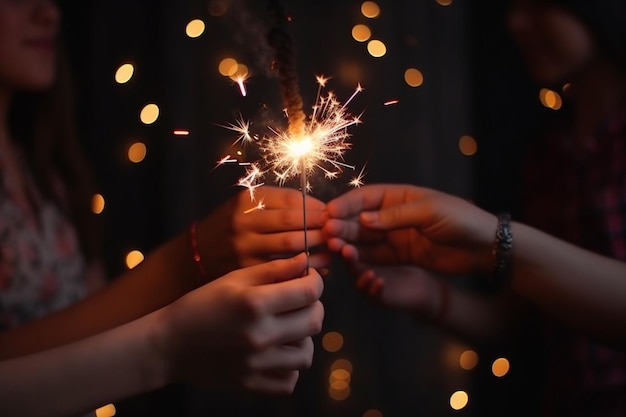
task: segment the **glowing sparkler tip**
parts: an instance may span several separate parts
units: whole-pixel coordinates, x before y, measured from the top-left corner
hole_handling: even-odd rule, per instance
[[[313,111],[310,117],[298,124],[300,129],[292,129],[291,119],[288,128],[284,130],[271,126],[266,126],[271,134],[259,136],[250,132],[251,125],[241,117],[234,123],[223,126],[237,133],[238,137],[233,145],[237,143],[257,142],[263,159],[260,163],[238,162],[240,166],[246,166],[246,173],[238,180],[237,185],[247,188],[251,200],[255,201],[255,189],[264,184],[262,180],[266,172],[272,172],[276,183],[282,187],[289,179],[300,176],[301,180],[301,189],[305,192],[311,191],[313,185],[306,179],[307,175],[319,168],[329,180],[337,178],[346,168],[354,170],[354,166],[344,163],[343,154],[350,148],[348,128],[361,123],[361,115],[354,116],[347,111],[347,104],[364,88],[359,83],[348,100],[342,104],[331,90],[322,96],[321,90],[330,78],[319,74],[316,78],[319,85],[316,101],[312,107]],[[360,175],[352,179],[350,184],[355,187],[363,185],[363,169]],[[234,160],[230,155],[217,162],[223,164]],[[263,172],[259,166],[266,167]],[[293,115],[285,114],[288,118]]]

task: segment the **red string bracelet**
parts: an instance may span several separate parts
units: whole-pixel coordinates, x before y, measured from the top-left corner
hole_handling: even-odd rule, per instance
[[[208,276],[204,268],[200,254],[198,249],[197,234],[197,229],[198,223],[197,221],[193,221],[190,226],[189,231],[193,260],[197,267],[199,273],[202,278],[205,282],[208,281]]]
[[[445,278],[439,280],[440,288],[440,298],[441,296],[439,310],[435,316],[433,322],[438,324],[442,323],[447,315],[449,308],[450,291],[449,284]]]

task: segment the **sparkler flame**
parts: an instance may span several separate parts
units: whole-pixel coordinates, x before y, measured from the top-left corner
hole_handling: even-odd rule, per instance
[[[255,200],[255,189],[264,184],[262,180],[267,172],[272,172],[275,177],[275,182],[282,186],[288,180],[303,174],[308,177],[316,168],[323,172],[326,179],[335,179],[345,168],[355,170],[354,166],[344,162],[344,154],[350,147],[348,128],[361,123],[360,116],[353,116],[348,111],[347,106],[364,88],[359,84],[346,103],[341,103],[331,91],[322,97],[321,92],[329,78],[317,75],[318,96],[311,116],[304,124],[300,132],[293,133],[289,130],[281,130],[268,126],[271,134],[258,140],[259,146],[265,165],[264,169],[257,163],[240,163],[240,165],[248,165],[245,175],[238,180],[237,185],[247,188],[252,202]],[[257,141],[257,137],[250,132],[251,124],[240,116],[235,122],[221,126],[239,134],[233,144],[241,143],[245,144]],[[218,166],[223,164],[237,161],[228,154],[217,162]],[[304,185],[305,189],[310,189],[310,184],[305,180]],[[358,177],[360,182],[364,174],[362,170]]]
[[[273,135],[260,143],[260,148],[267,163],[276,176],[276,181],[283,186],[286,180],[301,174],[303,169],[308,176],[316,167],[325,173],[325,178],[330,179],[334,178],[346,168],[354,169],[353,165],[346,164],[343,159],[344,152],[352,147],[349,141],[350,135],[346,129],[361,123],[360,116],[353,116],[348,113],[346,106],[363,88],[359,85],[348,101],[343,104],[337,100],[332,91],[320,98],[314,106],[311,118],[305,122],[302,132],[294,134],[289,131],[279,130],[269,127]],[[318,84],[322,87],[328,79],[319,75]]]

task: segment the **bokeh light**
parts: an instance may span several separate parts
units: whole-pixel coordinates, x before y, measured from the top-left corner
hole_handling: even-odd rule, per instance
[[[145,124],[152,124],[158,119],[160,112],[159,107],[155,104],[151,103],[146,105],[141,111],[140,116],[140,120]]]
[[[200,36],[204,33],[205,29],[205,22],[200,19],[195,19],[191,21],[186,25],[186,30],[185,30],[188,37],[192,38],[196,38]]]
[[[382,412],[376,409],[369,409],[371,410],[367,410],[363,415],[363,417],[383,417],[383,416]]]
[[[100,214],[104,211],[105,205],[105,201],[104,197],[100,194],[94,194],[92,198],[92,202],[91,206],[92,208],[92,212],[95,214]]]
[[[382,41],[378,40],[372,40],[368,42],[367,47],[368,51],[372,57],[381,57],[385,55],[387,51],[386,46]]]
[[[362,3],[361,8],[361,12],[365,17],[370,18],[375,18],[379,16],[380,14],[380,8],[376,2],[372,1],[366,1]]]
[[[116,409],[114,405],[112,404],[108,404],[106,405],[101,407],[95,410],[95,416],[98,417],[112,417],[116,415]]]
[[[120,66],[116,71],[115,76],[115,81],[120,84],[128,83],[134,74],[134,66],[129,63],[125,63]]]
[[[468,403],[469,398],[467,393],[464,391],[459,390],[453,393],[450,398],[450,406],[455,410],[459,410],[465,407]]]
[[[143,161],[146,155],[147,149],[145,144],[141,142],[135,142],[129,147],[128,152],[128,158],[131,162],[136,163]]]
[[[472,370],[477,366],[478,362],[478,355],[475,351],[471,350],[466,350],[460,355],[459,360],[459,364],[462,369],[467,370]]]
[[[436,2],[440,5],[444,6],[448,6],[452,4],[452,0],[436,0]]]
[[[476,154],[477,150],[477,142],[473,137],[468,135],[463,135],[459,140],[459,149],[462,154],[468,156],[472,156]]]
[[[423,78],[423,74],[418,69],[414,68],[407,68],[409,69],[405,70],[404,77],[405,81],[409,86],[413,87],[417,87],[423,84],[424,79]]]
[[[509,371],[510,369],[510,365],[509,361],[505,358],[498,358],[493,362],[492,367],[492,373],[497,377],[502,377],[506,375]]]
[[[238,67],[238,63],[236,59],[228,57],[221,60],[218,67],[218,70],[221,75],[230,77],[234,75],[237,71]]]
[[[552,90],[546,88],[542,88],[539,92],[539,97],[541,104],[550,109],[557,110],[562,107],[562,99],[560,95],[556,92]]]
[[[329,387],[329,395],[333,400],[340,401],[344,400],[348,398],[350,394],[350,385],[345,381],[338,380],[331,383]]]
[[[337,381],[344,381],[348,383],[352,382],[351,381],[351,373],[349,372],[345,369],[336,369],[331,372],[329,379],[330,383]]]
[[[341,81],[346,84],[353,85],[363,80],[364,75],[362,67],[358,63],[354,62],[344,62],[340,64],[339,73],[338,75]]]
[[[234,80],[241,79],[241,78],[246,79],[249,75],[249,68],[245,64],[239,63],[238,63],[235,69],[235,72],[229,77]]]
[[[322,339],[322,345],[325,350],[329,352],[336,352],[342,348],[344,342],[343,337],[339,332],[332,331],[325,334]]]
[[[126,256],[126,265],[128,269],[132,269],[134,268],[142,262],[143,262],[144,258],[144,257],[143,253],[137,250],[131,250]]]
[[[364,42],[370,39],[371,37],[371,32],[370,28],[366,25],[362,24],[356,24],[352,29],[352,36],[356,41],[360,42]]]
[[[345,369],[347,372],[352,373],[353,371],[353,366],[351,362],[349,360],[345,359],[336,359],[331,365],[331,371],[333,371],[339,369]]]

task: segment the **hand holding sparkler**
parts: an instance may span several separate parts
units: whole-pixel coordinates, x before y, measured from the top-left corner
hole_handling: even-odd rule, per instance
[[[349,192],[328,203],[327,208],[330,219],[324,227],[324,232],[329,238],[328,245],[330,250],[340,252],[349,262],[376,265],[414,265],[441,273],[452,274],[462,274],[478,272],[490,273],[493,267],[492,245],[496,222],[495,216],[479,209],[463,199],[429,189],[409,185],[389,184],[366,185]]]
[[[236,269],[261,263],[273,259],[288,257],[306,251],[303,234],[301,193],[293,189],[268,186],[255,187],[255,200],[251,202],[248,191],[241,192],[199,223],[197,234],[198,246],[204,267],[213,278]],[[322,247],[325,242],[321,229],[327,219],[324,203],[310,196],[306,196],[306,206],[308,210],[306,235],[309,245],[313,248]],[[330,259],[327,253],[321,251],[312,255],[310,260],[312,267],[319,268],[328,266]]]

